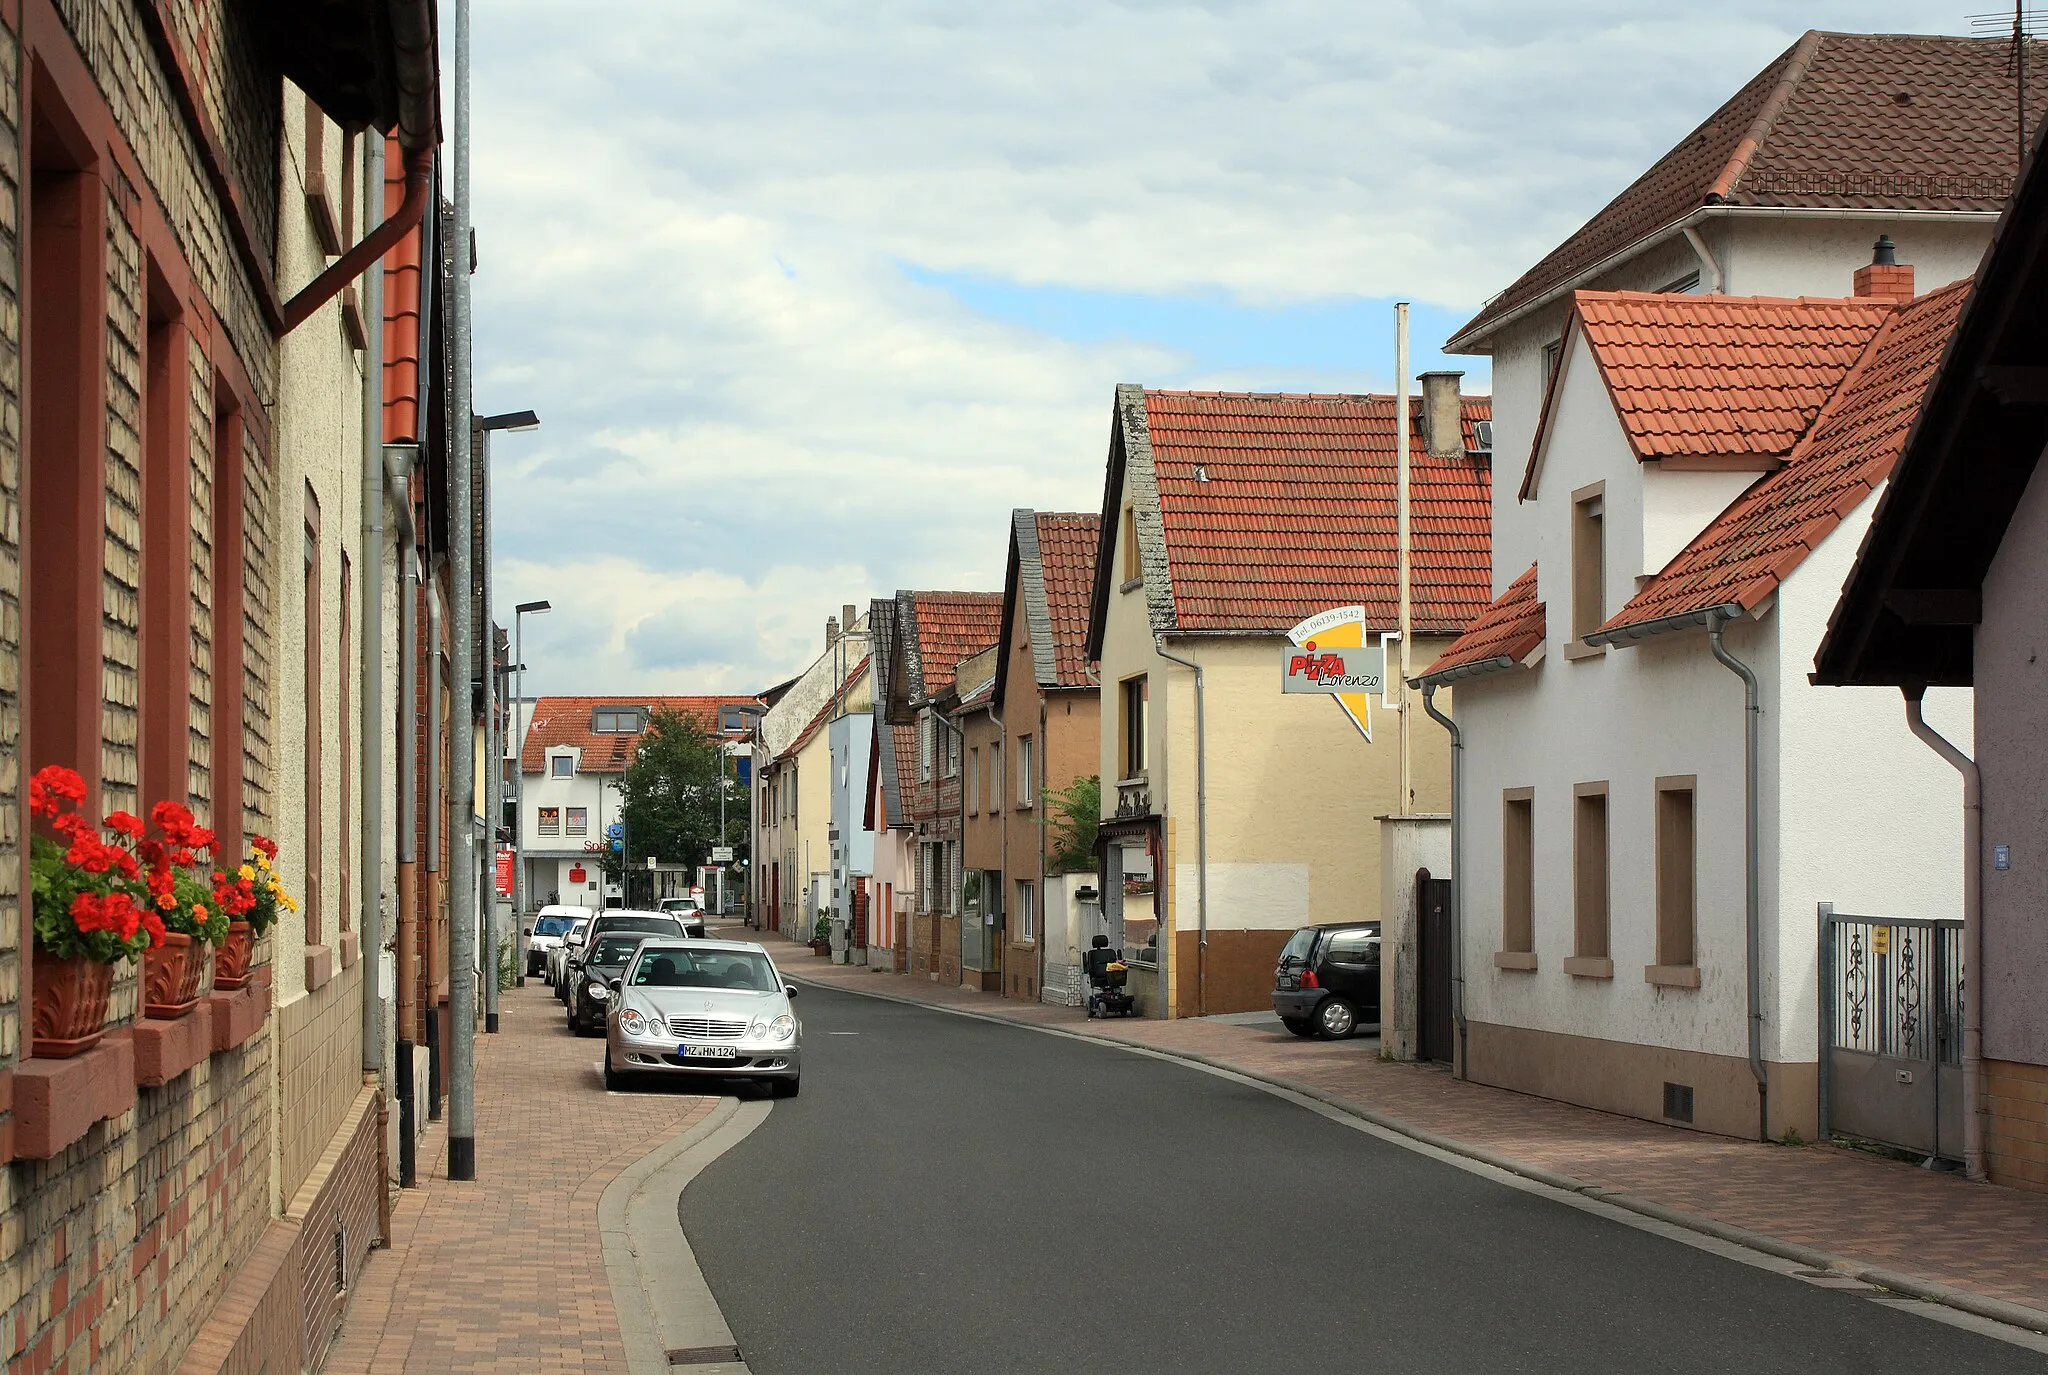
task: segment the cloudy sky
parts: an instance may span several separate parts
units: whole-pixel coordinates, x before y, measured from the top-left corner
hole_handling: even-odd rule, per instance
[[[1645,4],[1640,0],[982,0],[484,0],[473,5],[477,409],[537,409],[545,428],[495,440],[496,605],[547,597],[556,611],[526,623],[530,692],[750,691],[798,671],[821,648],[825,617],[899,587],[1000,588],[1010,508],[1098,510],[1115,383],[1267,390],[1380,390],[1392,387],[1392,301],[1413,300],[1415,371],[1434,365],[1444,337],[1808,28],[1962,33],[1991,0],[1754,0]],[[1484,359],[1461,359],[1468,390],[1486,389]]]

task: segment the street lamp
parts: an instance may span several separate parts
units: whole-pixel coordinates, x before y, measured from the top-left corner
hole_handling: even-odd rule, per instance
[[[524,864],[523,753],[524,735],[520,714],[524,703],[523,678],[525,667],[522,649],[523,619],[528,614],[546,614],[552,610],[551,603],[545,599],[515,605],[514,660],[515,684],[513,697],[512,746],[515,762],[514,788],[515,812],[512,841],[514,850],[513,883],[516,983],[523,988],[527,966],[526,940],[531,930],[524,925],[526,876]]]

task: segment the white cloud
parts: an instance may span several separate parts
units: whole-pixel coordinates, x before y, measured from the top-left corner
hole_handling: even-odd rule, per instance
[[[934,0],[817,3],[501,0],[475,13],[478,407],[539,409],[544,431],[496,439],[499,603],[547,595],[559,611],[532,626],[529,682],[551,691],[755,687],[800,669],[841,604],[901,586],[997,586],[1010,506],[1097,506],[1113,382],[1175,376],[1229,377],[1234,384],[1387,385],[1342,365],[1258,377],[1148,343],[1080,345],[977,316],[944,291],[906,281],[901,265],[1019,282],[1131,293],[1218,292],[1252,306],[1396,294],[1467,309],[1496,292],[1797,36],[1778,0],[1653,7],[1611,0],[1568,6],[1472,0],[1172,4],[1058,0],[965,6]],[[1946,5],[1809,4],[1798,20],[1836,28],[1955,28]]]

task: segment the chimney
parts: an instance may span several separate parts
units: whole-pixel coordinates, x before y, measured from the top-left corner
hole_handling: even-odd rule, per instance
[[[826,625],[825,640],[825,648],[829,651],[837,642],[840,637],[840,623],[837,618],[828,617]]]
[[[1420,374],[1423,432],[1427,454],[1439,458],[1463,457],[1465,451],[1462,427],[1461,371],[1433,371]]]
[[[1882,234],[1874,244],[1871,264],[1858,269],[1853,276],[1854,296],[1902,304],[1914,298],[1914,267],[1897,262],[1895,243]]]
[[[854,630],[857,619],[858,607],[854,604],[843,604],[842,609],[841,625],[844,631],[849,633]]]

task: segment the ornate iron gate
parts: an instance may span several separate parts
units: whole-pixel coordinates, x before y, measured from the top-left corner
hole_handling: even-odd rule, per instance
[[[1841,1133],[1937,1157],[1959,1158],[1962,1140],[1961,1027],[1965,988],[1960,919],[1867,917],[1836,913],[1831,903],[1819,904],[1820,1135]]]

